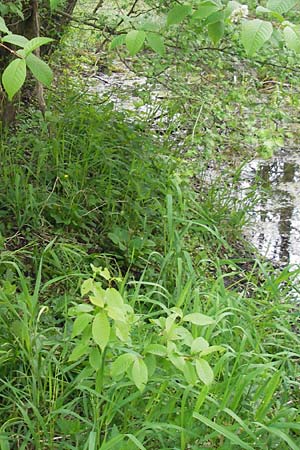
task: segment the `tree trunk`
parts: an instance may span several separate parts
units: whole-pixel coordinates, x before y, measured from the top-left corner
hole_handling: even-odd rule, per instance
[[[24,20],[15,17],[5,17],[8,27],[13,33],[22,35],[30,39],[41,35],[53,38],[55,40],[53,45],[47,46],[43,46],[40,53],[49,55],[56,47],[65,29],[71,20],[73,12],[78,0],[67,0],[62,11],[65,15],[59,14],[51,14],[49,7],[49,0],[44,0],[40,1],[36,0],[24,0],[23,6]],[[19,101],[18,94],[12,102],[9,102],[5,93],[0,84],[0,121],[4,127],[7,126],[14,121]],[[0,75],[11,60],[11,54],[0,48]],[[32,93],[31,98],[37,98],[40,107],[43,111],[44,106],[43,95],[41,86],[37,86],[36,94]]]

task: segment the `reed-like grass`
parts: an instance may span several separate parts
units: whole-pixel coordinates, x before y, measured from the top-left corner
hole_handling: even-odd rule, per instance
[[[228,191],[211,187],[195,194],[184,174],[181,158],[143,131],[141,125],[126,122],[122,114],[113,112],[110,107],[98,107],[78,100],[76,114],[68,105],[47,128],[34,132],[38,119],[32,119],[12,137],[3,136],[1,146],[1,184],[0,188],[2,251],[0,262],[0,449],[45,450],[69,449],[96,450],[231,449],[300,449],[299,400],[299,331],[297,304],[290,294],[296,273],[276,270],[271,264],[260,260],[246,247],[242,255],[235,247],[244,218],[244,206],[226,202]],[[181,372],[175,370],[161,357],[143,393],[139,392],[130,379],[112,380],[105,367],[102,390],[98,389],[94,374],[84,357],[70,363],[69,358],[74,345],[71,335],[72,322],[67,312],[71,306],[80,302],[80,284],[90,276],[90,263],[107,267],[117,276],[123,277],[116,286],[140,318],[132,333],[136,351],[156,337],[152,320],[174,307],[181,308],[185,314],[198,311],[215,319],[215,324],[199,329],[193,325],[190,330],[194,337],[202,335],[211,345],[222,346],[226,351],[208,356],[216,380],[209,387],[199,383],[190,386]]]

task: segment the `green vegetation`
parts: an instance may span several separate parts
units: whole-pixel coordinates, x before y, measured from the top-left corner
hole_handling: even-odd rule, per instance
[[[242,237],[248,211],[256,201],[255,185],[240,200],[237,196],[241,166],[256,153],[268,156],[281,144],[298,138],[289,125],[296,121],[299,105],[294,93],[299,79],[294,54],[289,51],[271,59],[262,51],[252,63],[245,56],[238,40],[229,52],[208,48],[207,36],[202,36],[201,50],[195,53],[194,29],[185,30],[175,48],[176,31],[165,39],[170,48],[163,58],[145,50],[138,56],[129,58],[125,47],[99,51],[99,29],[84,32],[84,41],[72,27],[48,62],[56,74],[55,83],[46,95],[47,110],[44,114],[23,100],[15,123],[2,131],[0,155],[0,323],[0,450],[97,450],[300,449],[299,382],[299,317],[297,306],[299,268],[278,268],[261,257]],[[124,61],[122,77],[125,87],[112,86],[98,94],[99,80],[92,74],[113,76]],[[147,84],[125,82],[133,73],[147,77]],[[210,181],[211,167],[220,165],[224,169]],[[112,100],[118,94],[122,104],[116,108]],[[150,47],[159,47],[158,41],[149,39]]]

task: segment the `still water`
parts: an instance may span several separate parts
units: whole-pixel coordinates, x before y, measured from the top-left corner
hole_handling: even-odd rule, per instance
[[[300,264],[300,151],[293,149],[282,149],[275,154],[272,158],[267,160],[259,159],[254,160],[245,166],[241,177],[243,185],[247,188],[255,183],[257,186],[257,201],[255,206],[249,215],[251,219],[251,226],[246,231],[248,238],[256,247],[262,255],[277,262],[281,265],[290,264]]]

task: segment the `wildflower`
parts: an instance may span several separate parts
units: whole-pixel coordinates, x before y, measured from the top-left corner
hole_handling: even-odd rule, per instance
[[[231,22],[236,23],[238,23],[242,18],[246,18],[247,17],[249,13],[248,6],[246,5],[240,5],[240,6],[233,10],[230,16],[230,18]]]

